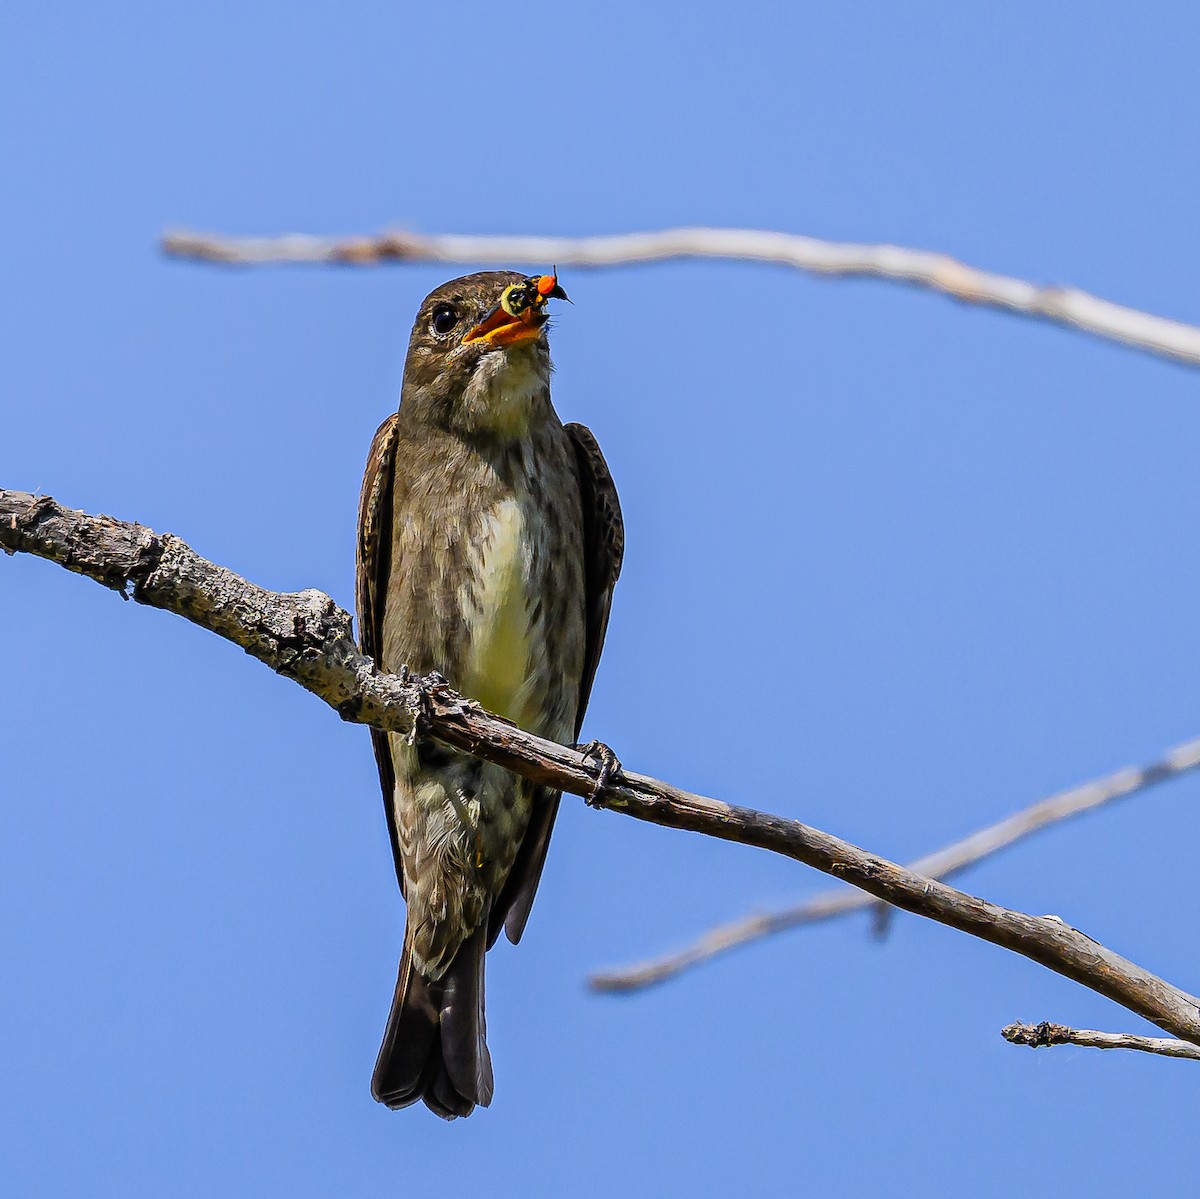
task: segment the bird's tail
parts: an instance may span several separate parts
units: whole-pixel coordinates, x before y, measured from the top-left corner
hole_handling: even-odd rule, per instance
[[[485,924],[463,943],[443,976],[434,982],[422,975],[413,962],[408,936],[400,963],[394,998],[372,1080],[372,1096],[394,1110],[423,1099],[430,1109],[447,1120],[470,1114],[476,1105],[488,1106],[493,1094],[492,1066],[485,1039],[484,980]]]

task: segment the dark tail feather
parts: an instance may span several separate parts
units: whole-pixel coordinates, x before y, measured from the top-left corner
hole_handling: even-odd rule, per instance
[[[399,968],[392,1006],[372,1079],[372,1096],[393,1109],[409,1105],[423,1096],[431,1071],[427,1065],[434,1056],[440,1061],[439,1030],[442,984],[425,979],[414,967],[406,940]]]
[[[469,1115],[476,1105],[488,1106],[493,1092],[492,1067],[485,1040],[483,970],[486,924],[462,945],[442,979],[428,981],[413,965],[407,942],[402,956],[392,1008],[372,1080],[372,1096],[395,1110],[423,1099],[433,1112],[447,1119]]]

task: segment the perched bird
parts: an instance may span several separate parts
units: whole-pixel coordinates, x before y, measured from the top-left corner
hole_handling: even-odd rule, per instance
[[[566,296],[554,275],[526,277],[512,272],[482,272],[446,282],[426,298],[412,327],[399,410],[379,427],[369,453],[359,509],[357,603],[362,649],[385,671],[439,672],[459,691],[530,732],[562,743],[577,739],[602,648],[623,550],[623,526],[616,490],[596,440],[582,424],[562,424],[551,404],[546,301]],[[484,1021],[484,955],[503,929],[514,944],[522,935],[541,874],[560,794],[436,741],[371,730],[398,878],[407,907],[404,943],[393,1002],[372,1082],[373,1097],[395,1109],[422,1099],[440,1117],[464,1116],[493,1097],[493,1077]]]

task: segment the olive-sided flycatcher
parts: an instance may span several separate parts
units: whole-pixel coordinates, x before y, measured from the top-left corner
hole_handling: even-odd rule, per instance
[[[452,280],[430,293],[418,313],[409,342],[399,411],[383,422],[370,448],[359,511],[357,599],[361,646],[383,671],[439,672],[460,692],[531,733],[562,743],[576,741],[599,659],[623,551],[623,528],[616,489],[594,436],[580,424],[562,424],[551,404],[546,306],[550,298],[566,298],[555,277],[488,271]],[[466,1115],[493,1097],[493,1078],[484,1020],[484,955],[503,929],[514,944],[523,933],[544,862],[560,794],[430,739],[372,731],[398,879],[408,909],[395,996],[372,1082],[373,1097],[395,1109],[420,1100],[445,1119]]]

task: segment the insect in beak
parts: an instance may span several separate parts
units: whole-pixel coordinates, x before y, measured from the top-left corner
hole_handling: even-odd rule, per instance
[[[462,345],[481,340],[496,346],[509,346],[529,343],[537,339],[548,318],[545,306],[550,298],[570,301],[564,289],[559,285],[556,271],[550,275],[533,276],[506,288],[495,308],[463,337]]]

